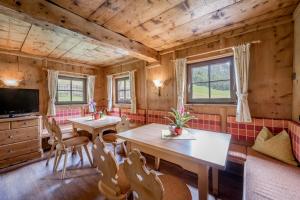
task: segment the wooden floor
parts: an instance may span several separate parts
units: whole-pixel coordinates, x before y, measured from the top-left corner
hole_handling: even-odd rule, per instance
[[[45,200],[56,200],[91,199],[104,200],[104,198],[99,192],[97,186],[99,179],[99,175],[95,169],[90,167],[89,163],[86,157],[84,159],[84,164],[81,163],[77,154],[73,156],[69,156],[68,163],[67,176],[64,180],[60,180],[60,171],[62,168],[61,164],[59,167],[59,171],[56,175],[52,173],[52,169],[53,157],[48,166],[45,166],[46,161],[45,160],[30,164],[6,173],[0,174],[0,200],[25,200],[30,199],[34,200],[38,199]],[[230,200],[238,200],[242,199],[242,177],[226,172],[220,172],[220,193],[217,199]],[[192,192],[193,199],[197,199],[197,179],[196,175],[186,171],[179,167],[168,162],[162,161],[160,169],[162,173],[175,175],[175,176],[179,177],[188,184]],[[150,167],[152,167],[154,162],[153,158],[147,156],[147,162]],[[119,162],[122,158],[118,158]]]

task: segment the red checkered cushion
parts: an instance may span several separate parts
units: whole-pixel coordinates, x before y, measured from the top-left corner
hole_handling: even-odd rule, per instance
[[[131,110],[126,108],[122,108],[121,111],[121,116],[125,115],[129,119],[131,123],[138,124],[145,124],[146,122],[146,111],[143,109],[138,109],[136,113],[131,113]]]
[[[169,124],[169,121],[163,117],[168,116],[168,111],[164,111],[152,110],[148,110],[147,115],[147,123],[154,123],[165,124]]]
[[[196,119],[190,120],[188,123],[188,124],[191,128],[205,130],[219,132],[221,131],[221,119],[220,115],[209,114],[197,113],[189,113],[193,116],[197,118]]]
[[[292,142],[293,151],[295,156],[299,163],[300,161],[300,124],[292,121],[290,121],[289,124],[289,132],[291,136]]]
[[[83,116],[82,115],[83,107],[81,106],[57,106],[56,109],[56,116],[54,117],[58,124],[64,124],[68,123],[67,119],[79,117]]]
[[[113,107],[111,111],[108,111],[108,115],[112,116],[116,116],[120,117],[121,112],[120,109],[120,108],[115,107],[114,109]]]
[[[228,116],[227,119],[227,132],[231,134],[233,142],[244,143],[250,145],[254,143],[256,137],[263,127],[267,127],[271,132],[276,134],[281,132],[284,128],[287,132],[288,130],[288,126],[289,122],[288,120],[272,119],[257,118],[253,118],[251,123],[242,123],[236,122],[235,117],[233,116]]]

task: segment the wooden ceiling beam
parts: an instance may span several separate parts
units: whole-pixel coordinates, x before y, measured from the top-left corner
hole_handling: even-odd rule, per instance
[[[151,62],[157,61],[158,52],[142,44],[129,39],[83,18],[50,2],[43,0],[31,0],[30,3],[25,0],[0,0],[0,12],[9,16],[50,29],[54,31],[70,35],[72,37],[76,37],[81,39],[90,40],[92,39],[95,44],[108,46],[112,48],[122,50],[129,55],[133,57]]]
[[[9,55],[21,57],[34,59],[39,60],[46,60],[52,62],[68,65],[83,67],[95,69],[97,69],[100,67],[90,65],[88,64],[76,62],[71,61],[67,60],[59,59],[55,59],[43,56],[32,55],[27,53],[24,53],[19,51],[3,49],[0,48],[0,54],[5,55]]]

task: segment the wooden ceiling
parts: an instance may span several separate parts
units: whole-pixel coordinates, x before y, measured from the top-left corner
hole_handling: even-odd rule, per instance
[[[108,65],[131,59],[122,49],[113,49],[104,45],[95,45],[92,40],[81,40],[62,33],[58,33],[54,31],[40,27],[5,15],[0,14],[0,48],[9,50],[18,51],[29,54],[58,59],[63,60],[68,60],[91,65]]]
[[[25,0],[0,0],[0,5],[19,12],[13,13],[2,8],[0,10],[7,15],[0,14],[0,47],[4,49],[11,49],[31,54],[66,60],[70,60],[93,65],[112,65],[116,63],[126,61],[134,57],[151,62],[157,59],[156,53],[194,40],[210,36],[222,30],[226,31],[282,16],[291,15],[299,2],[299,0],[47,0],[33,0],[29,2]],[[59,30],[62,28],[68,29],[73,32],[77,32],[80,36]]]
[[[113,0],[109,1],[101,0],[49,0],[52,2],[66,9],[115,32],[122,34],[131,39],[142,43],[158,51],[173,47],[199,38],[203,35],[213,34],[213,31],[222,28],[241,22],[240,26],[247,24],[247,19],[258,18],[253,22],[257,22],[284,15],[292,14],[299,0],[164,0]]]

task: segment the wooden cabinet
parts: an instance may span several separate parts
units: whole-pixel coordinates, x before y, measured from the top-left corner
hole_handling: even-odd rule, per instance
[[[0,119],[0,168],[4,168],[6,167],[33,159],[41,157],[42,152],[41,147],[41,140],[40,136],[41,132],[41,116],[29,116],[27,117],[10,118],[4,119]]]

